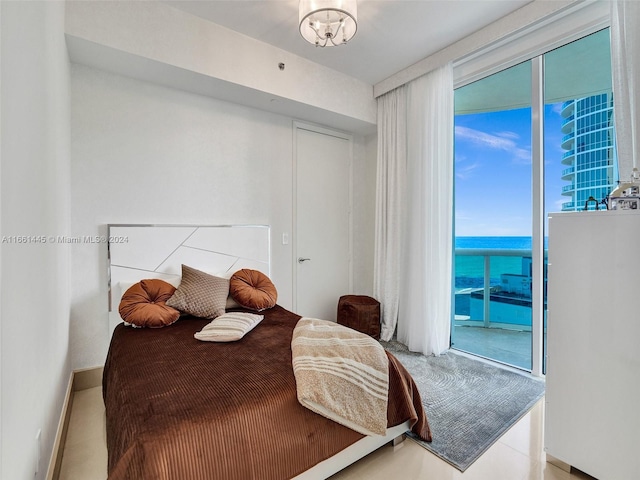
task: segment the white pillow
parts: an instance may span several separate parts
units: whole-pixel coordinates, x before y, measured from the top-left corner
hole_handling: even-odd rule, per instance
[[[238,340],[255,327],[264,317],[263,315],[241,312],[228,312],[219,316],[204,327],[201,331],[194,334],[195,338],[202,341],[221,342],[229,342]]]

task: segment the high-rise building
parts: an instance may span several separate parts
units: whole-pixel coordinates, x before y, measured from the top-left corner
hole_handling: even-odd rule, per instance
[[[561,114],[563,118],[562,129],[564,135],[561,146],[566,151],[563,156],[562,163],[569,166],[562,171],[562,179],[571,182],[563,187],[562,195],[571,196],[571,201],[562,203],[562,211],[579,211],[584,209],[590,197],[601,203],[614,187],[617,176],[614,147],[613,106],[613,97],[611,92],[588,97],[568,101],[563,104]],[[589,202],[589,209],[595,208],[595,201]],[[599,208],[605,208],[603,204]]]

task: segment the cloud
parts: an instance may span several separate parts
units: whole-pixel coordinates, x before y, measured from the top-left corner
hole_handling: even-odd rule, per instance
[[[471,214],[470,214],[463,210],[456,210],[455,217],[456,221],[463,220],[473,220],[477,217]]]
[[[496,134],[491,134],[463,126],[456,126],[455,129],[456,138],[460,138],[471,142],[483,147],[497,150],[501,150],[506,152],[512,154],[516,163],[531,163],[531,154],[530,149],[523,148],[514,141],[520,138],[515,132],[500,132]]]
[[[518,133],[507,131],[503,131],[505,132],[498,132],[497,131],[496,136],[505,138],[512,139],[516,140],[520,138],[520,135],[516,134]]]
[[[505,136],[494,135],[470,128],[462,126],[455,126],[455,133],[457,137],[465,139],[477,144],[491,148],[507,150],[515,145],[515,142],[511,139],[503,137]]]
[[[473,176],[473,172],[480,166],[480,163],[476,162],[474,163],[463,167],[457,166],[455,172],[457,179],[465,180]]]
[[[557,114],[559,115],[563,109],[562,107],[563,103],[564,102],[559,102],[552,105],[552,111]]]

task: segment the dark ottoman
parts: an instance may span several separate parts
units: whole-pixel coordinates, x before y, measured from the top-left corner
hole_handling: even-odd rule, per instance
[[[337,322],[342,325],[352,328],[368,335],[379,341],[380,334],[380,303],[375,299],[371,297],[362,295],[347,295],[340,297],[337,312]]]

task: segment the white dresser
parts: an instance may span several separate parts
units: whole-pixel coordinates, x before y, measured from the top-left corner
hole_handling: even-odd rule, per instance
[[[549,218],[548,271],[548,350],[546,384],[545,447],[548,454],[601,480],[640,480],[640,213],[628,211],[553,213]]]

